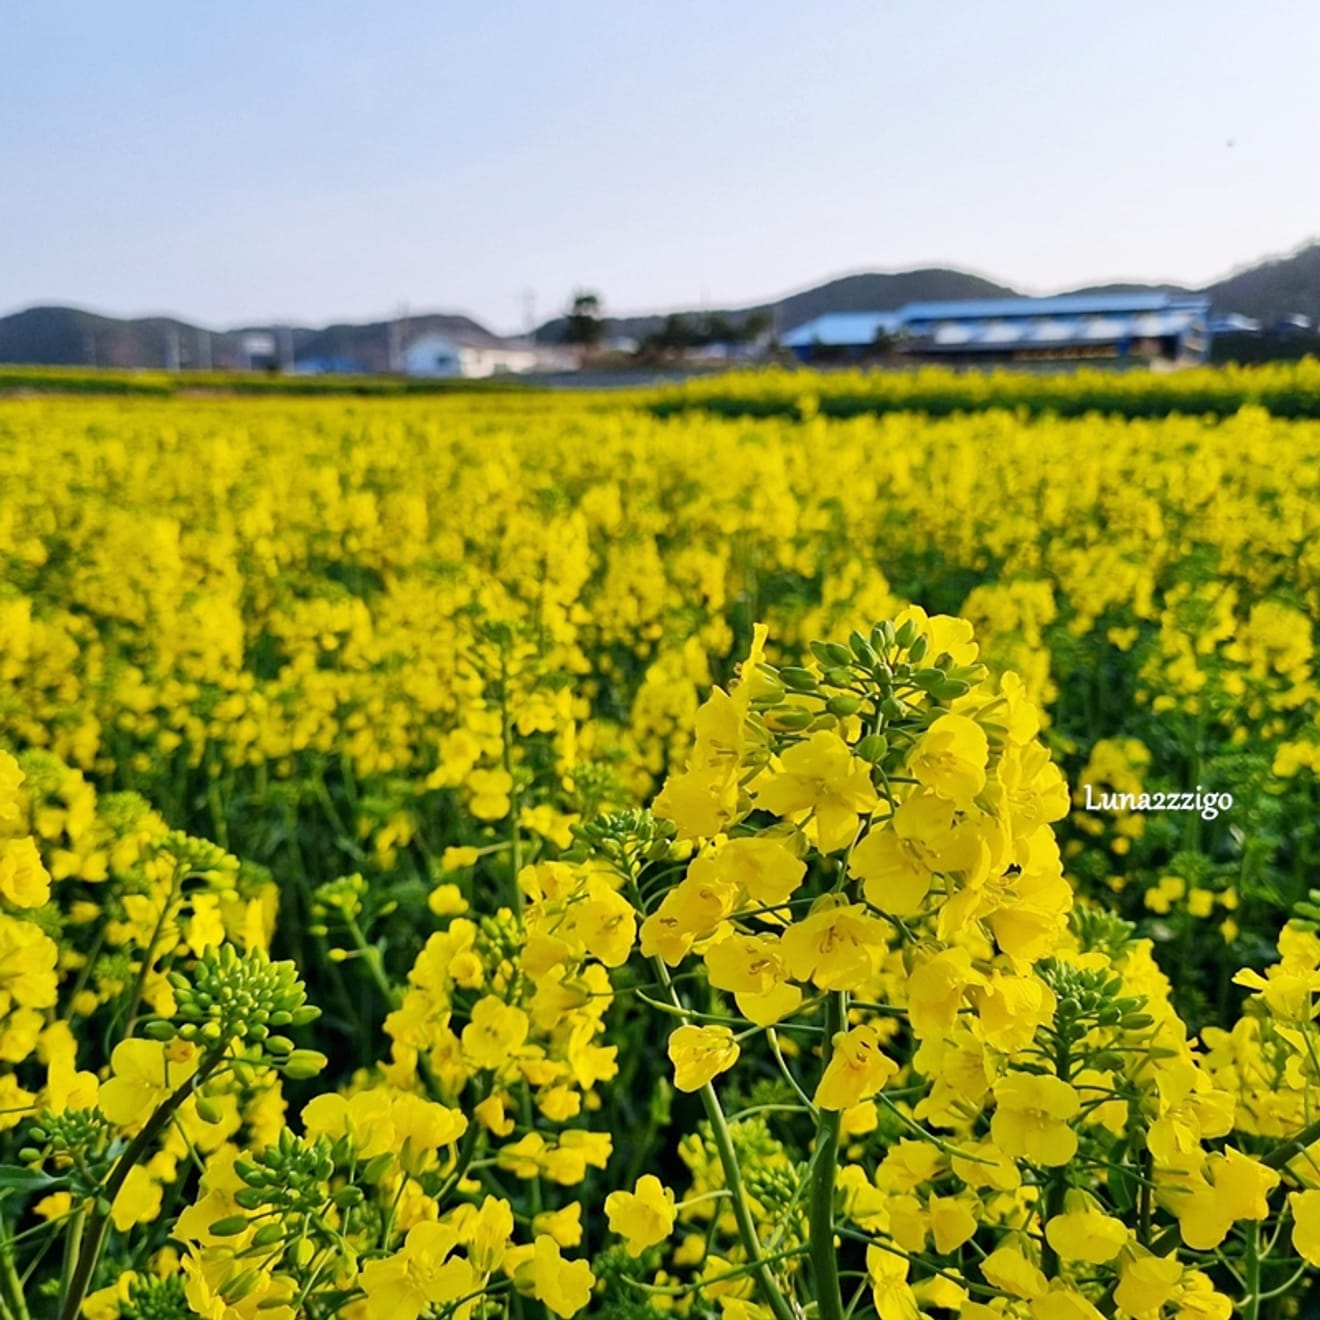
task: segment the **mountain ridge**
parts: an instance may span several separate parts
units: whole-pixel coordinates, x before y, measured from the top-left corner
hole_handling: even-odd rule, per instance
[[[0,317],[0,362],[34,365],[96,365],[129,368],[251,365],[243,339],[253,333],[275,336],[277,357],[292,355],[295,362],[350,363],[366,371],[388,371],[397,359],[398,346],[424,333],[444,333],[483,343],[501,340],[474,318],[458,312],[426,312],[391,321],[344,322],[322,326],[258,324],[215,330],[169,315],[118,318],[76,307],[38,304]],[[931,267],[895,272],[857,272],[837,276],[780,298],[734,307],[603,317],[607,337],[641,339],[662,329],[667,319],[678,315],[692,321],[719,316],[736,325],[757,314],[768,315],[777,334],[830,312],[891,310],[912,301],[1024,296],[1012,286],[957,268]],[[1320,241],[1313,241],[1285,256],[1264,258],[1197,290],[1167,283],[1115,282],[1091,284],[1066,292],[1086,293],[1157,290],[1208,295],[1216,312],[1237,312],[1266,322],[1301,313],[1320,323]],[[532,332],[539,343],[561,342],[566,318],[556,316]]]

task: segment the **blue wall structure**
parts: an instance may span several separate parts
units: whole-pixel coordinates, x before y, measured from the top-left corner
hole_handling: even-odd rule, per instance
[[[1204,297],[1155,292],[1072,295],[1054,297],[910,303],[894,311],[865,313],[829,313],[790,330],[780,341],[803,362],[828,357],[856,360],[874,351],[881,335],[901,354],[935,360],[999,360],[1022,361],[1088,357],[1118,359],[1163,359],[1187,364],[1206,360],[1210,342],[1210,302]]]

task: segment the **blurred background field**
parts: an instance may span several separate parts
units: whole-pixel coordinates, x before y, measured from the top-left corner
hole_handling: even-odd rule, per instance
[[[281,911],[275,945],[355,1009],[336,1018],[343,1061],[371,1062],[377,1044],[359,1028],[386,1010],[313,936],[317,885],[355,871],[368,878],[361,927],[402,975],[425,937],[427,896],[444,877],[487,906],[515,839],[522,859],[556,856],[593,811],[646,802],[686,754],[696,705],[766,621],[776,663],[800,662],[809,639],[865,628],[909,602],[972,620],[992,668],[1017,672],[1048,714],[1046,737],[1076,793],[1077,810],[1060,828],[1069,873],[1083,893],[1113,901],[1177,971],[1177,1005],[1194,1027],[1227,1010],[1232,971],[1267,959],[1280,925],[1314,876],[1319,746],[1312,628],[1320,569],[1320,424],[1273,414],[1253,399],[1309,414],[1315,367],[1168,378],[911,378],[949,417],[906,412],[828,416],[830,400],[870,395],[891,406],[896,385],[800,373],[730,377],[659,393],[487,393],[432,399],[10,399],[0,411],[0,737],[28,766],[67,765],[67,784],[138,792],[173,825],[209,837],[275,877]],[[1235,806],[1215,818],[1082,810],[1085,784],[1099,791],[1227,790]],[[94,885],[96,847],[69,837],[62,866]],[[1181,396],[1224,416],[1141,414]]]

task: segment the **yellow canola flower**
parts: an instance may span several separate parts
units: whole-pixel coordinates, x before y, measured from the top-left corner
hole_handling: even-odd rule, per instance
[[[162,1203],[163,1191],[161,1184],[150,1177],[146,1168],[135,1164],[130,1170],[112,1205],[111,1220],[118,1232],[127,1232],[133,1225],[152,1223],[159,1215]]]
[[[908,1282],[909,1262],[904,1255],[869,1244],[866,1253],[866,1269],[872,1288],[872,1297],[880,1320],[917,1320],[921,1313],[914,1293]]]
[[[1055,1279],[1050,1285],[1049,1291],[1032,1299],[1029,1307],[1031,1320],[1103,1320],[1102,1312],[1091,1302],[1064,1282]]]
[[[8,1013],[14,1005],[35,1009],[49,1008],[56,1002],[58,979],[56,969],[59,951],[55,943],[35,924],[0,913],[0,1018]]]
[[[1313,1266],[1320,1267],[1320,1190],[1311,1189],[1288,1194],[1288,1204],[1293,1216],[1291,1239],[1293,1245],[1303,1259]]]
[[[888,951],[889,925],[869,914],[863,904],[850,904],[827,895],[814,903],[808,915],[788,928],[781,937],[781,947],[787,967],[796,981],[810,981],[823,991],[854,990],[875,975]]]
[[[989,749],[986,733],[975,721],[963,715],[947,714],[938,717],[922,735],[909,757],[909,767],[919,783],[940,797],[948,799],[964,811],[971,811],[974,799],[985,788]]]
[[[590,1299],[595,1277],[586,1260],[567,1261],[561,1256],[558,1243],[548,1234],[537,1235],[532,1246],[516,1248],[505,1255],[504,1269],[512,1277],[517,1288],[544,1303],[549,1310],[565,1320],[585,1308]]]
[[[508,1004],[496,996],[488,995],[479,1000],[473,1008],[470,1020],[461,1033],[462,1048],[467,1059],[477,1067],[498,1071],[508,1066],[514,1053],[526,1040],[530,1025],[526,1013],[515,1005]]]
[[[828,1110],[844,1110],[878,1093],[898,1071],[898,1065],[881,1050],[879,1036],[875,1028],[868,1025],[860,1025],[836,1036],[829,1062],[816,1089],[814,1101],[818,1107]]]
[[[1190,1180],[1190,1188],[1180,1179],[1168,1196],[1170,1207],[1178,1219],[1183,1242],[1196,1250],[1207,1251],[1219,1246],[1235,1222],[1245,1220],[1262,1221],[1270,1214],[1267,1197],[1280,1182],[1279,1173],[1230,1146],[1208,1157],[1198,1174]]]
[[[955,805],[933,793],[920,793],[906,799],[884,826],[872,829],[852,851],[848,869],[862,880],[867,901],[882,911],[906,917],[920,912],[936,875],[969,869],[977,859],[975,835],[954,825]]]
[[[1043,1166],[1056,1167],[1067,1164],[1077,1151],[1078,1136],[1067,1123],[1079,1114],[1080,1102],[1076,1089],[1056,1077],[1013,1071],[999,1080],[993,1088],[996,1106],[991,1122],[991,1135],[996,1144],[1010,1157],[1028,1159]]]
[[[983,975],[972,967],[971,954],[965,947],[952,947],[941,951],[921,962],[910,973],[907,984],[908,1014],[913,1032],[919,1039],[943,1037],[953,1030],[964,1002],[967,988],[985,983]]]
[[[409,1230],[402,1249],[390,1257],[369,1261],[361,1268],[360,1283],[366,1297],[365,1320],[415,1320],[431,1306],[451,1304],[473,1292],[478,1278],[469,1260],[451,1255],[459,1243],[458,1233],[450,1226],[427,1221],[415,1225]],[[467,1316],[472,1308],[470,1301],[458,1309],[457,1315]]]
[[[704,855],[693,864],[692,871],[701,870],[710,877],[732,885],[756,903],[774,907],[785,903],[802,884],[807,866],[778,839],[764,836],[749,836],[726,841],[713,852]]]
[[[580,1245],[583,1237],[583,1228],[581,1220],[582,1206],[581,1201],[575,1201],[560,1209],[553,1211],[545,1211],[534,1217],[532,1223],[533,1236],[546,1234],[551,1237],[562,1247],[575,1247]]]
[[[625,1247],[630,1255],[639,1256],[642,1251],[667,1239],[672,1232],[676,1216],[674,1192],[663,1185],[656,1176],[648,1174],[638,1178],[632,1192],[617,1190],[607,1196],[604,1203],[611,1231],[625,1238]]]
[[[758,1026],[768,1026],[794,1012],[803,1000],[801,990],[788,982],[788,972],[778,938],[772,935],[748,936],[733,932],[707,945],[703,954],[710,984],[715,988],[732,992],[742,1014]]]
[[[853,755],[845,740],[832,730],[821,730],[782,753],[779,770],[758,784],[755,795],[757,807],[779,816],[796,817],[810,813],[818,846],[823,853],[833,852],[851,843],[856,835],[861,817],[870,815],[879,805],[868,765]]]
[[[1035,1299],[1044,1296],[1049,1289],[1046,1277],[1037,1265],[1026,1257],[1018,1246],[1006,1245],[1000,1247],[985,1257],[980,1264],[981,1272],[986,1281],[996,1288],[1015,1297],[1026,1299]]]
[[[1111,1261],[1128,1242],[1129,1232],[1123,1223],[1093,1207],[1089,1207],[1056,1216],[1048,1221],[1045,1228],[1046,1239],[1062,1260],[1079,1260],[1094,1264]]]
[[[131,1038],[118,1043],[111,1055],[112,1077],[100,1086],[98,1104],[102,1112],[112,1123],[127,1127],[143,1124],[156,1108],[196,1072],[199,1052],[196,1046],[177,1040],[167,1044],[151,1040]]]
[[[1132,1248],[1120,1263],[1118,1284],[1114,1292],[1114,1300],[1121,1313],[1136,1317],[1154,1316],[1170,1300],[1182,1276],[1182,1267],[1174,1255],[1163,1257],[1154,1256],[1141,1248]]]
[[[668,1055],[675,1068],[674,1084],[678,1090],[688,1092],[697,1091],[719,1074],[733,1067],[739,1056],[740,1050],[729,1027],[685,1024],[676,1029],[669,1038]]]
[[[50,877],[43,863],[35,841],[29,835],[0,841],[0,896],[15,908],[36,908],[47,902],[50,896]]]

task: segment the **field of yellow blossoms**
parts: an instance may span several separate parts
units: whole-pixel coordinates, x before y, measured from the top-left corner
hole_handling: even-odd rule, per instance
[[[924,375],[927,386],[967,405],[920,412],[821,406],[843,388],[797,373],[652,394],[495,392],[419,398],[7,398],[0,419],[0,1320],[535,1320],[552,1315],[709,1320],[1098,1320],[1271,1320],[1320,1314],[1320,827],[1320,717],[1312,625],[1320,603],[1320,425],[1298,404],[1318,382],[1293,368],[1282,386],[1203,413],[1147,417],[1168,381],[1053,379],[1045,406],[998,407],[1013,391]]]

